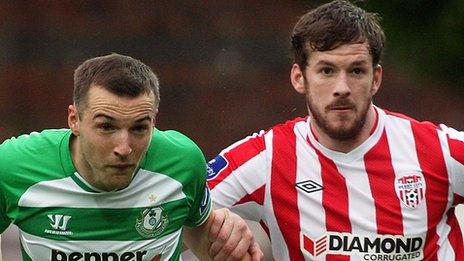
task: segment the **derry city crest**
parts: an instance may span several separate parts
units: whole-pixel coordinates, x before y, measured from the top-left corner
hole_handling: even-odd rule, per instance
[[[141,212],[136,221],[135,227],[139,234],[147,238],[152,238],[157,236],[163,232],[166,227],[168,223],[168,218],[165,212],[162,207],[155,207],[151,208],[145,209]]]
[[[414,209],[418,207],[423,200],[425,195],[426,187],[425,181],[423,175],[419,173],[415,174],[406,175],[401,177],[397,177],[395,181],[395,186],[396,192],[402,203],[409,208]]]

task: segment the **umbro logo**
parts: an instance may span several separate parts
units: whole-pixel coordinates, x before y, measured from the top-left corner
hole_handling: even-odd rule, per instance
[[[45,229],[44,232],[49,234],[64,235],[72,235],[73,233],[72,231],[68,231],[67,229],[68,223],[71,218],[72,217],[68,215],[54,214],[51,214],[47,215],[50,221],[49,225],[50,225],[52,229]]]
[[[305,180],[307,181],[303,181],[296,183],[296,187],[307,193],[310,193],[318,191],[323,189],[323,186],[319,184],[314,181],[310,180]]]

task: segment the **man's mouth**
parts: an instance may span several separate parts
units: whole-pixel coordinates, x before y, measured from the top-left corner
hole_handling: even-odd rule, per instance
[[[117,164],[113,165],[110,165],[110,167],[123,170],[124,169],[132,168],[135,166],[132,164]]]
[[[329,110],[334,111],[348,111],[353,109],[353,107],[351,106],[331,106],[330,105]]]

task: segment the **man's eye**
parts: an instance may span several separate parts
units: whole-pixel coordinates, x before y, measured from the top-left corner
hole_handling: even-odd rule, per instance
[[[328,75],[333,73],[333,69],[328,67],[323,68],[321,69],[321,73],[324,74]]]
[[[102,124],[98,126],[99,129],[103,131],[110,131],[114,130],[114,127],[112,125],[108,124]]]
[[[135,126],[132,130],[136,133],[142,133],[146,132],[149,128],[149,127],[145,125],[141,125],[139,126]]]
[[[353,74],[354,74],[358,75],[363,73],[365,71],[359,68],[355,68],[354,70],[353,68],[353,72],[352,70]]]

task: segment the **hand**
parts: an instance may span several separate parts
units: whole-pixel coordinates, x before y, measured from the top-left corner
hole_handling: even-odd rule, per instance
[[[249,260],[251,255],[251,260],[256,261],[263,260],[264,255],[259,246],[254,239],[251,231],[245,221],[241,217],[224,208],[222,209],[214,210],[211,214],[213,217],[209,232],[209,240],[211,244],[209,251],[209,256],[215,260]]]

